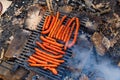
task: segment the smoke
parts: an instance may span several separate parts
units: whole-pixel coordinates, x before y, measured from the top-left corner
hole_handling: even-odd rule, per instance
[[[69,63],[70,61],[70,64],[69,65],[75,68],[80,69],[81,69],[83,74],[87,75],[89,78],[89,80],[120,80],[120,69],[112,63],[110,58],[106,55],[101,57],[102,56],[99,56],[96,52],[95,54],[94,49],[92,43],[90,41],[89,42],[85,36],[83,38],[83,36],[79,38],[77,43],[78,44],[74,46],[72,50],[74,55],[73,54],[73,59],[70,59]],[[72,75],[72,76],[77,77],[79,76],[80,78],[81,72],[79,72],[79,74],[76,72],[73,74]],[[103,79],[98,79],[98,78],[102,78]],[[92,74],[92,75],[90,74],[91,72]],[[78,75],[73,75],[76,74]],[[73,79],[76,80],[78,79]]]
[[[120,80],[120,69],[112,64],[111,63],[108,59],[107,61],[105,61],[100,64],[95,66],[96,69],[103,73],[103,75],[105,79],[106,80]]]
[[[66,80],[70,80],[72,77],[72,80],[78,80],[78,77],[82,76],[81,75],[81,71],[84,67],[84,66],[89,58],[90,57],[90,53],[92,52],[93,47],[92,43],[90,43],[87,39],[85,35],[84,35],[80,36],[80,38],[78,40],[76,45],[72,48],[73,54],[73,58],[71,59],[69,59],[69,66],[74,68],[71,69],[75,68],[74,69],[71,75],[70,74],[70,79],[63,79]]]
[[[90,56],[90,54],[92,50],[92,45],[86,40],[81,39],[80,42],[80,44],[81,46],[78,45],[74,46],[73,52],[75,53],[75,58],[74,59],[78,61],[78,63],[76,67],[79,68],[81,68],[82,69],[87,61],[87,60]],[[79,43],[78,42],[78,44],[79,44]]]
[[[86,38],[82,36],[84,38],[77,39],[79,40],[76,45],[72,48],[73,54],[73,59],[70,60],[73,60],[69,62],[72,62],[72,66],[76,67],[74,68],[82,69],[87,61],[87,60],[89,57],[92,50],[92,46],[93,46]],[[73,66],[73,64],[74,64],[74,65]]]

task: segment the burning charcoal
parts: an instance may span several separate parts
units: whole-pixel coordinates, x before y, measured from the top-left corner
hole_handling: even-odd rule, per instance
[[[95,32],[92,37],[93,38],[91,38],[94,44],[99,55],[104,55],[106,51],[106,48],[105,47],[102,43],[103,37],[104,36],[99,33]]]

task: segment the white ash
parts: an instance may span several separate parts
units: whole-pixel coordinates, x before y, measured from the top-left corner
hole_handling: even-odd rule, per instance
[[[109,49],[111,45],[110,44],[110,40],[107,40],[109,39],[104,36],[102,40],[102,44],[107,48],[107,51]]]
[[[90,21],[90,19],[89,18],[85,18],[81,21],[81,25],[82,24],[87,28],[92,30],[96,30],[98,26],[96,22],[94,21]]]
[[[42,18],[43,14],[41,13],[40,6],[38,6],[34,5],[36,6],[31,6],[28,12],[26,21],[25,22],[28,29],[32,30],[36,30],[37,26]]]

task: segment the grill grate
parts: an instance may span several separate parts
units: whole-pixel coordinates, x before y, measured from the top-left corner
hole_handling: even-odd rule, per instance
[[[32,70],[38,73],[39,74],[49,78],[51,80],[62,80],[63,77],[66,76],[67,69],[66,71],[65,68],[66,67],[68,62],[67,63],[68,59],[72,56],[72,50],[71,49],[67,49],[66,52],[66,53],[63,57],[62,59],[66,62],[62,63],[59,67],[57,67],[58,74],[56,75],[54,75],[51,71],[42,69],[42,68],[33,67],[29,66],[28,61],[27,63],[27,59],[30,58],[28,57],[34,53],[34,48],[37,47],[35,43],[35,42],[39,40],[40,41],[39,37],[41,34],[40,33],[42,29],[43,24],[46,16],[50,14],[51,13],[47,12],[46,13],[43,17],[37,28],[38,28],[37,31],[33,31],[30,36],[27,43],[26,44],[23,49],[20,55],[17,59],[16,61],[18,64],[19,65],[27,69],[28,70]],[[60,15],[61,18],[64,14],[65,16],[65,13],[61,13],[61,17]],[[69,16],[66,20],[70,18]],[[64,23],[66,22],[65,20]]]

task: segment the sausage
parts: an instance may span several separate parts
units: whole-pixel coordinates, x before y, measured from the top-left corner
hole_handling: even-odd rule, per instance
[[[51,64],[38,64],[30,63],[29,65],[33,67],[57,67],[57,65]]]
[[[61,25],[57,33],[56,34],[55,38],[59,39],[57,38],[59,37],[61,30],[62,30],[64,25]]]
[[[66,26],[66,27],[62,35],[62,40],[63,40],[66,33],[68,29],[72,23],[75,19],[75,17],[73,17],[68,23]]]
[[[47,16],[45,20],[43,25],[42,30],[46,30],[45,29],[49,16]]]
[[[39,53],[43,53],[42,54],[52,58],[62,58],[64,56],[62,55],[57,55],[57,56],[46,53],[45,52],[40,50],[37,48],[35,48],[35,51]]]
[[[62,24],[66,18],[68,16],[64,15],[60,21],[59,25],[58,26],[55,31],[55,33],[53,34],[56,34],[56,35],[54,35],[54,37],[55,39],[57,34],[58,33],[59,29],[60,29]]]
[[[36,41],[36,44],[43,49],[53,54],[57,55],[58,53],[46,48],[46,47],[43,46],[40,42]]]
[[[64,48],[64,50],[66,50],[68,46],[68,41],[69,41],[73,31],[75,26],[75,23],[73,23],[69,34],[66,41]]]
[[[72,47],[75,43],[77,39],[78,33],[80,27],[80,23],[78,18],[76,18],[76,29],[74,35],[74,39],[73,40],[69,45],[68,43],[68,48]]]
[[[49,49],[60,53],[65,54],[65,52],[57,49],[48,45],[44,44],[43,44],[45,47]]]
[[[51,41],[57,42],[56,41],[56,40],[48,36],[46,38]]]
[[[55,17],[53,15],[52,23],[51,23],[49,28],[47,30],[43,31],[40,32],[43,34],[48,34],[53,26],[55,19]]]
[[[70,35],[69,31],[70,33],[70,27],[68,27],[68,29],[64,37],[63,41],[66,42],[69,35]]]
[[[26,60],[31,63],[34,63],[35,65],[36,61],[30,59]]]
[[[65,15],[64,15],[61,20],[60,23],[60,27],[64,21],[65,20],[67,16]]]
[[[47,22],[45,26],[45,29],[48,29],[49,28],[52,17],[51,15],[50,15]]]
[[[66,23],[65,26],[67,26],[71,19],[69,18]]]
[[[55,68],[48,67],[45,67],[45,69],[47,69],[51,71],[55,76],[56,74],[57,76],[58,72]]]
[[[65,44],[64,49],[65,51],[67,49],[68,45],[68,40]]]
[[[36,52],[36,55],[37,53],[39,57],[40,56],[51,61],[58,62],[59,63],[63,63],[65,61],[63,60],[58,60],[47,56],[42,54],[40,54]]]
[[[40,38],[41,40],[49,43],[60,47],[63,47],[65,45],[55,42],[45,39],[43,36],[40,36]]]
[[[55,26],[52,32],[51,31],[51,36],[52,38],[55,34],[55,32],[59,24],[60,24],[60,20],[59,19]]]
[[[59,18],[60,13],[58,12],[57,12],[54,23],[48,36],[52,37],[51,36],[52,32],[53,32],[55,27],[56,27],[57,22]]]
[[[48,42],[44,42],[42,43],[50,46],[56,49],[61,50],[63,49],[55,45],[47,43]]]
[[[68,35],[67,41],[69,41],[73,31],[75,26],[75,23],[73,23],[71,28],[69,36]]]
[[[60,63],[53,61],[47,59],[42,57],[35,54],[33,54],[34,57],[38,59],[44,60],[45,61],[56,65],[60,65]]]
[[[47,62],[34,58],[36,57],[30,56],[29,59],[34,61],[38,63],[48,64],[47,63]]]
[[[60,33],[59,34],[58,39],[61,40],[62,40],[62,36],[65,28],[67,26],[63,26],[63,27]]]

